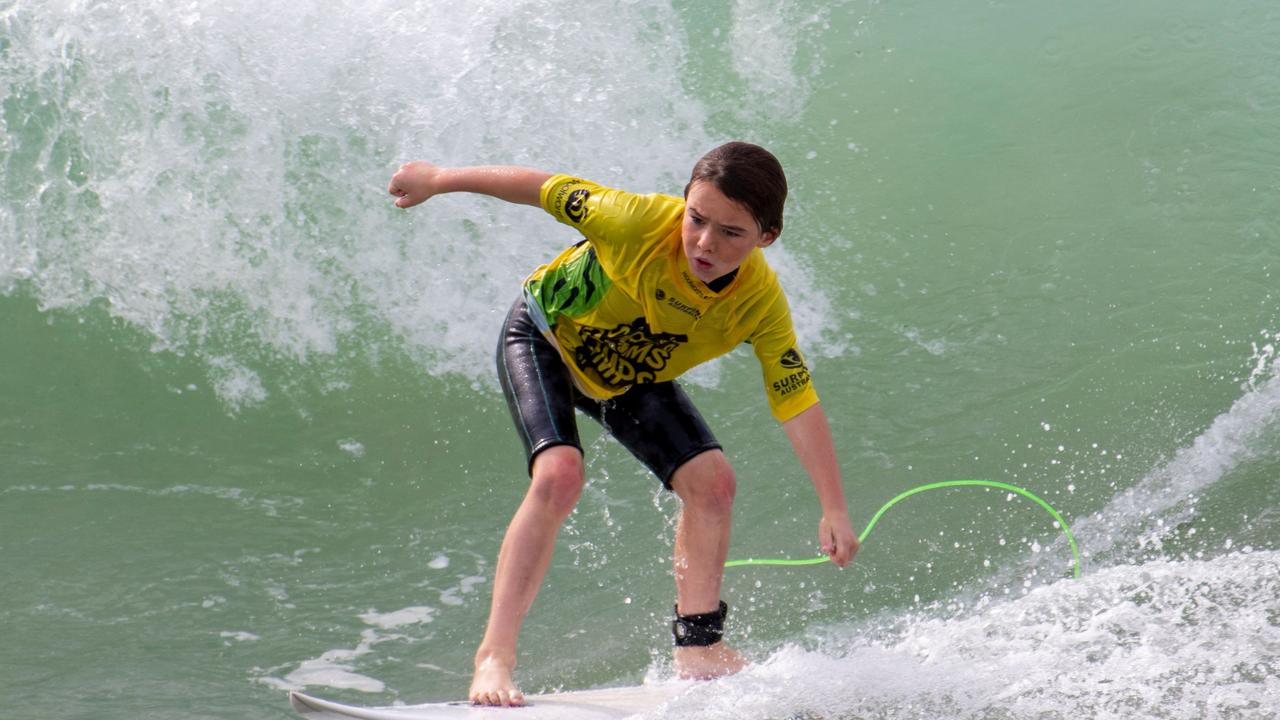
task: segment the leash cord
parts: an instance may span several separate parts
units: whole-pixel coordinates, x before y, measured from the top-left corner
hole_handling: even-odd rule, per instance
[[[936,482],[921,485],[902,492],[887,502],[875,513],[858,538],[860,544],[864,542],[882,516],[895,505],[905,499],[923,492],[944,488],[968,486],[977,486],[1001,489],[1030,499],[1046,511],[1061,528],[1069,543],[1074,563],[1073,576],[1077,579],[1081,577],[1081,563],[1077,543],[1068,525],[1060,513],[1047,502],[1033,493],[1021,487],[997,481],[969,479]],[[756,566],[760,565],[791,566],[813,565],[829,562],[829,557],[825,556],[804,559],[764,558],[751,558],[727,561],[723,567]]]

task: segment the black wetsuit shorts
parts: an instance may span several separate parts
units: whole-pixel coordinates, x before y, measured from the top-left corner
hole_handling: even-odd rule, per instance
[[[576,423],[575,407],[596,420],[661,480],[668,490],[675,471],[688,460],[705,451],[722,447],[677,381],[635,385],[619,396],[603,402],[586,396],[574,384],[569,371],[555,346],[539,331],[522,297],[511,307],[500,335],[496,358],[499,379],[515,423],[525,447],[529,471],[538,452],[557,445],[569,445],[582,450]]]

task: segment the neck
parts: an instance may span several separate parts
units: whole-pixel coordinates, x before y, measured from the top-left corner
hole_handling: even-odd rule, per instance
[[[734,280],[739,270],[737,268],[724,275],[705,284],[714,292],[718,293],[724,290]]]

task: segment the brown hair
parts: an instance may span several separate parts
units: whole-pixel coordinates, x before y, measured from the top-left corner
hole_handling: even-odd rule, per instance
[[[709,181],[726,197],[746,207],[752,214],[763,233],[781,234],[783,224],[783,208],[787,192],[787,183],[781,164],[774,155],[762,147],[745,142],[733,141],[715,148],[700,158],[693,168],[690,180],[684,191],[686,196],[695,182]]]

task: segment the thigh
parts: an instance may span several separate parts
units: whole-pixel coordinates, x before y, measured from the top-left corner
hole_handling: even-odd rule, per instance
[[[515,303],[508,314],[500,335],[496,356],[498,376],[514,422],[524,444],[529,470],[539,452],[551,447],[567,444],[581,450],[574,409],[576,392],[569,373],[558,351],[536,327],[522,298]]]
[[[619,397],[602,403],[585,403],[578,406],[599,421],[609,432],[658,477],[667,489],[671,489],[672,477],[680,466],[703,452],[721,447],[706,423],[679,384],[672,382],[636,385]]]

